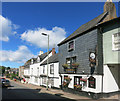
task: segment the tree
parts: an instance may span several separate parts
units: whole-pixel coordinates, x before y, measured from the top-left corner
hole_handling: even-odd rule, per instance
[[[0,66],[0,69],[2,72],[3,75],[5,72],[6,67],[4,66]]]
[[[9,68],[11,67],[7,67],[7,70],[11,69]]]

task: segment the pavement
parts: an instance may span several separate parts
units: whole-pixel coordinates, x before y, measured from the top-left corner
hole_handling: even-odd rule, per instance
[[[38,93],[46,93],[58,96],[71,99],[77,99],[75,100],[79,99],[80,101],[80,99],[87,100],[91,100],[91,98],[87,97],[74,94],[66,92],[62,91],[64,90],[56,89],[48,88],[48,90],[45,89],[47,88],[39,86],[31,84],[24,84],[19,81],[13,81],[17,84],[19,84],[26,87],[31,89],[35,89],[39,91]],[[120,99],[120,95],[116,95],[118,94],[111,96],[107,98],[100,98],[102,101],[106,99],[109,101],[111,99],[117,100]],[[12,81],[14,80],[9,80]]]

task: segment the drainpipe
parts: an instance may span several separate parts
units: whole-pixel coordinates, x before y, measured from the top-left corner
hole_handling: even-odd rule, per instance
[[[103,97],[103,76],[104,76],[104,73],[103,72],[104,72],[104,66],[102,65],[103,66],[103,71],[102,71],[101,93]],[[103,34],[103,32],[101,27],[98,27],[99,29],[100,34]],[[101,41],[102,41],[102,47],[103,47],[103,35],[101,36],[102,37],[101,39],[102,39]],[[103,51],[103,50],[102,50]],[[103,53],[103,52],[102,53]]]

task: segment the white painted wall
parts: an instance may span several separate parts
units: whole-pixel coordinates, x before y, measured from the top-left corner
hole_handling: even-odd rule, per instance
[[[41,83],[40,84],[41,80],[40,78],[39,78],[37,83],[36,84],[35,79],[36,75],[38,78],[40,76],[42,72],[41,73],[42,69],[40,65],[42,63],[47,60],[48,57],[47,57],[39,63],[35,63],[30,65],[30,75],[32,75],[34,76],[32,77],[30,76],[30,82],[31,84],[40,85]],[[49,57],[52,56],[52,51],[49,55]],[[33,74],[32,73],[31,69],[32,70],[33,67]],[[36,68],[39,68],[39,72],[38,74],[38,69]]]
[[[24,71],[24,75],[30,75],[30,68],[25,68]]]
[[[24,68],[24,75],[29,76],[30,76],[30,68]],[[24,76],[24,78],[28,84],[30,82],[30,78],[25,78]]]
[[[94,78],[96,78],[96,88],[95,89],[93,88],[89,88],[88,85],[88,79],[87,82],[87,87],[81,89],[84,91],[88,92],[101,93],[102,89],[102,76],[100,75],[93,75]]]
[[[59,83],[60,80],[58,79],[60,79],[59,74],[59,63],[58,62],[56,63],[50,63],[49,65],[48,72],[48,76],[54,79],[54,85],[51,85],[58,88],[59,88],[60,81]],[[45,72],[44,75],[47,75],[47,63],[46,65],[42,65],[41,68],[41,74],[43,74],[43,67],[45,68]],[[54,64],[54,74],[50,74],[50,65],[51,65]],[[41,83],[41,85],[47,86],[45,84]],[[46,67],[44,67],[44,66],[45,66]],[[42,80],[41,79],[41,81],[42,81]]]
[[[108,67],[108,65],[104,65],[103,69],[104,67],[104,72],[103,85],[104,85],[103,88],[103,92],[106,93],[118,91],[119,89],[118,85],[113,75],[114,74],[116,73],[116,77],[118,74],[118,67],[117,66],[113,68],[112,67]],[[113,69],[110,69],[111,68]],[[111,70],[112,70],[112,71],[111,72]]]
[[[96,88],[95,89],[93,88],[89,88],[88,85],[88,79],[87,82],[87,86],[83,88],[82,87],[82,91],[91,92],[97,93],[101,93],[101,89],[102,85],[101,87],[102,83],[102,76],[100,75],[93,75],[94,78],[96,78]],[[74,89],[74,76],[82,76],[82,78],[87,78],[87,79],[91,76],[89,74],[88,78],[87,75],[83,75],[73,74],[68,74],[70,75],[66,74],[62,74],[62,78],[64,79],[64,75],[68,76],[66,75],[68,75],[71,79],[70,84],[69,83],[68,87]]]

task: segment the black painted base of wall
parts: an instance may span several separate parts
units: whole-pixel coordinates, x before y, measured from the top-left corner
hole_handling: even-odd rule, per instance
[[[72,93],[75,94],[82,96],[84,96],[94,99],[104,98],[102,97],[107,98],[109,98],[107,97],[113,96],[117,94],[120,94],[120,91],[108,93],[95,93],[82,91],[78,91],[70,88],[63,88],[62,90],[66,92]]]

